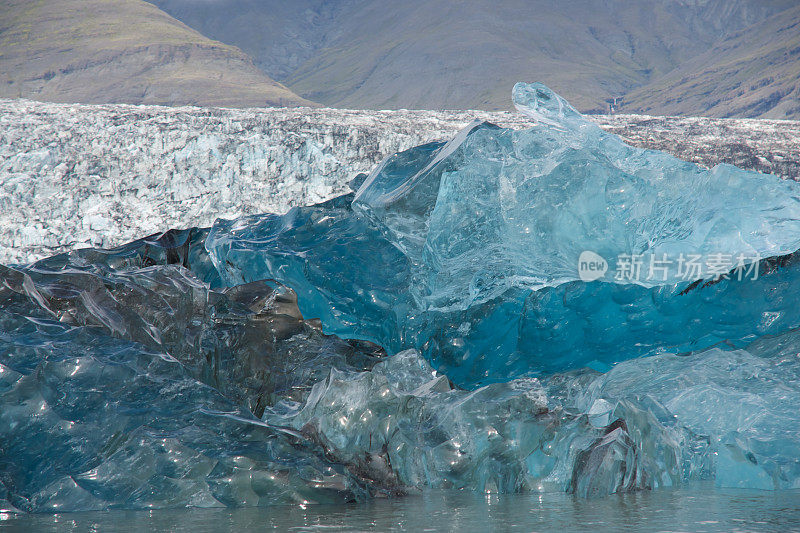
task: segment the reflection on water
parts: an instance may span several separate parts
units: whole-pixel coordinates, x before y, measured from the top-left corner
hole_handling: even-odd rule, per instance
[[[290,531],[488,531],[595,531],[599,530],[662,531],[800,531],[800,491],[782,491],[718,490],[706,486],[691,489],[648,491],[593,500],[582,499],[559,493],[512,495],[479,494],[470,492],[427,491],[419,495],[344,506],[308,506],[230,509],[199,509],[90,512],[53,515],[24,515],[0,514],[0,531],[184,531],[195,533],[210,531],[253,531],[271,528]]]

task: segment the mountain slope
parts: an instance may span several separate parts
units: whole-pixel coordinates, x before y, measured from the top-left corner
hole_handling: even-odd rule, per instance
[[[314,56],[317,51],[338,34],[347,32],[348,24],[347,18],[337,16],[350,7],[356,4],[355,0],[147,0],[172,16],[210,38],[236,46],[249,55],[260,69],[276,80],[284,80],[304,62]]]
[[[724,39],[708,51],[690,60],[669,74],[626,95],[623,110],[629,112],[675,115],[693,114],[728,117],[794,118],[800,116],[800,4]]]
[[[226,106],[279,106],[310,105],[306,101],[258,70],[249,58],[235,47],[210,40],[150,4],[140,0],[4,0],[0,13],[0,96],[31,98],[57,102],[179,104]]]
[[[150,0],[169,13],[212,38],[236,45],[253,56],[258,67],[304,96],[331,106],[363,108],[458,108],[508,109],[508,92],[516,80],[542,80],[584,111],[606,110],[608,101],[650,83],[712,47],[718,40],[796,4],[796,0],[576,0],[566,3],[559,0],[509,0],[494,3],[481,0],[411,0],[391,3],[379,0],[297,0],[288,3],[278,0]]]

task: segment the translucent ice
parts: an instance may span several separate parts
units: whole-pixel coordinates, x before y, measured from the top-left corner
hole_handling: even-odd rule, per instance
[[[396,495],[427,486],[488,491],[570,491],[583,496],[678,485],[711,478],[720,486],[783,488],[800,487],[799,450],[800,346],[796,332],[760,339],[741,351],[710,350],[690,356],[660,355],[623,362],[605,374],[588,369],[487,385],[474,390],[459,389],[412,349],[386,359],[376,346],[322,335],[317,324],[302,319],[291,291],[273,282],[254,282],[223,291],[212,290],[192,269],[207,273],[208,259],[197,246],[205,232],[190,230],[139,241],[115,251],[85,250],[18,269],[2,269],[3,288],[0,292],[0,505],[3,510],[51,511],[188,506],[238,506],[351,501],[377,494]]]
[[[476,122],[450,142],[428,144],[391,156],[371,174],[354,180],[355,193],[287,213],[218,221],[213,228],[170,231],[111,250],[86,249],[17,267],[0,267],[0,512],[334,502],[398,495],[428,486],[489,491],[568,491],[584,497],[712,480],[721,487],[800,488],[800,334],[800,204],[797,184],[724,166],[706,170],[659,153],[638,150],[599,130],[543,85],[517,85],[515,105],[540,123],[528,131],[511,131]],[[675,257],[717,258],[716,271],[685,273]],[[634,277],[625,265],[635,256],[642,265],[659,265],[658,276]],[[720,256],[745,258],[739,266],[721,266]]]
[[[260,505],[309,501],[339,502],[357,499],[372,490],[342,463],[332,461],[296,432],[263,424],[258,417],[276,400],[302,399],[313,384],[326,376],[331,366],[354,370],[370,369],[382,354],[376,346],[324,336],[315,323],[302,320],[292,291],[270,281],[215,292],[197,276],[212,275],[202,245],[205,231],[190,230],[139,241],[113,251],[85,250],[51,258],[21,269],[0,268],[0,504],[24,511],[64,511],[118,507],[139,508],[181,506]]]
[[[271,277],[297,290],[303,315],[320,318],[326,332],[376,342],[393,352],[413,346],[457,383],[469,386],[589,365],[604,368],[618,361],[665,350],[683,352],[704,348],[723,342],[740,347],[753,337],[800,326],[800,309],[795,304],[795,259],[780,258],[800,248],[800,184],[723,165],[707,170],[663,153],[633,148],[582,117],[566,102],[541,84],[518,84],[514,89],[515,105],[540,123],[530,130],[507,130],[485,123],[473,123],[449,142],[423,145],[388,158],[360,184],[355,195],[283,214],[216,222],[205,243],[224,283],[231,285]],[[607,273],[590,284],[579,275],[579,259],[584,252],[606,263]],[[703,269],[688,268],[692,260]],[[738,267],[728,280],[720,278]]]
[[[800,488],[800,435],[796,429],[800,422],[800,344],[797,331],[759,340],[742,350],[724,351],[716,348],[689,356],[665,354],[623,362],[605,374],[585,375],[581,378],[558,376],[549,381],[548,394],[566,409],[585,413],[602,425],[608,423],[608,414],[621,402],[632,402],[654,415],[651,427],[683,428],[679,434],[690,438],[681,448],[686,463],[701,477],[713,478],[718,486],[769,489]]]
[[[469,391],[457,388],[414,351],[405,351],[387,360],[377,345],[322,335],[317,322],[302,320],[292,290],[273,282],[255,282],[215,291],[201,278],[216,279],[201,246],[207,232],[191,229],[144,239],[114,250],[82,250],[18,268],[0,267],[0,399],[0,507],[5,511],[51,511],[188,506],[231,506],[352,501],[378,494],[398,494],[426,486],[502,491],[569,490],[585,495],[670,485],[683,481],[678,446],[662,428],[647,429],[648,438],[637,438],[635,416],[591,425],[578,413],[551,406],[543,386],[535,379],[522,379]]]
[[[264,418],[276,424],[290,426],[320,442],[332,454],[352,464],[359,459],[378,473],[390,471],[397,486],[459,488],[492,492],[543,491],[571,491],[584,497],[618,492],[675,485],[699,478],[707,447],[695,456],[682,454],[682,445],[691,438],[682,427],[664,427],[649,413],[631,402],[618,402],[610,409],[611,419],[593,425],[581,411],[549,404],[547,392],[537,379],[523,379],[488,385],[471,392],[454,388],[445,377],[437,373],[413,350],[396,354],[365,373],[332,371],[327,379],[316,384],[305,402]]]

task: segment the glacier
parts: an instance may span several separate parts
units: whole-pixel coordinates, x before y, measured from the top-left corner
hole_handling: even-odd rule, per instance
[[[76,248],[118,246],[141,237],[175,227],[210,226],[216,218],[232,218],[265,212],[284,213],[292,207],[320,202],[348,192],[348,183],[357,173],[368,172],[386,156],[423,143],[448,139],[476,118],[510,128],[527,128],[533,124],[527,116],[511,112],[410,110],[377,111],[298,108],[222,109],[218,108],[61,104],[15,99],[0,99],[0,224],[0,263],[27,263]],[[800,176],[800,121],[623,115],[594,115],[589,118],[608,131],[621,135],[635,146],[667,151],[682,159],[710,167],[723,162],[797,180]]]
[[[800,313],[795,307],[800,243],[800,184],[724,165],[706,169],[659,152],[635,148],[587,120],[543,84],[517,84],[514,105],[535,124],[528,129],[506,129],[477,120],[448,141],[423,144],[391,156],[350,183],[351,192],[319,204],[157,234],[112,249],[86,248],[0,269],[0,512],[24,512],[339,503],[405,495],[430,487],[490,492],[563,491],[586,497],[712,481],[717,487],[800,489]],[[631,277],[622,262],[636,255],[645,265],[675,254],[745,259],[686,280],[677,264],[660,265],[659,276]],[[606,263],[604,273],[583,280],[580,257],[588,250]]]

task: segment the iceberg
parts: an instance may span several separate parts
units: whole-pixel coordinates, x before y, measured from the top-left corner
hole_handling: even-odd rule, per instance
[[[797,308],[800,207],[797,184],[729,167],[704,169],[660,153],[636,149],[595,127],[545,86],[517,84],[514,103],[538,125],[520,132],[475,122],[449,142],[425,144],[389,157],[370,174],[353,179],[351,194],[288,212],[217,221],[213,227],[166,231],[113,249],[83,249],[18,266],[0,266],[0,512],[23,512],[338,503],[397,496],[431,487],[492,492],[565,491],[586,497],[711,481],[721,488],[800,489],[800,410],[800,312]]]
[[[51,511],[188,506],[259,505],[312,502],[345,502],[361,498],[371,490],[340,462],[334,462],[295,430],[267,425],[259,417],[277,400],[302,399],[312,385],[326,376],[330,367],[366,371],[386,354],[379,347],[358,341],[345,341],[322,334],[318,322],[302,320],[293,291],[269,280],[222,291],[213,291],[201,276],[216,277],[201,243],[208,230],[188,230],[152,236],[111,251],[87,249],[43,260],[25,267],[0,269],[0,507],[25,511]]]
[[[285,215],[265,215],[214,223],[205,244],[224,284],[233,285],[271,277],[297,290],[303,315],[320,318],[326,332],[348,338],[369,340],[394,352],[413,347],[457,383],[467,387],[591,365],[605,370],[618,361],[664,351],[683,353],[724,343],[739,348],[754,338],[800,326],[800,312],[795,305],[793,254],[800,246],[800,187],[797,183],[724,165],[705,169],[663,153],[634,148],[582,117],[564,100],[541,84],[514,86],[514,105],[539,123],[529,130],[509,130],[476,121],[447,143],[426,144],[391,156],[358,183],[355,193],[316,206],[296,208]],[[579,270],[587,253],[608,272],[585,282]]]

